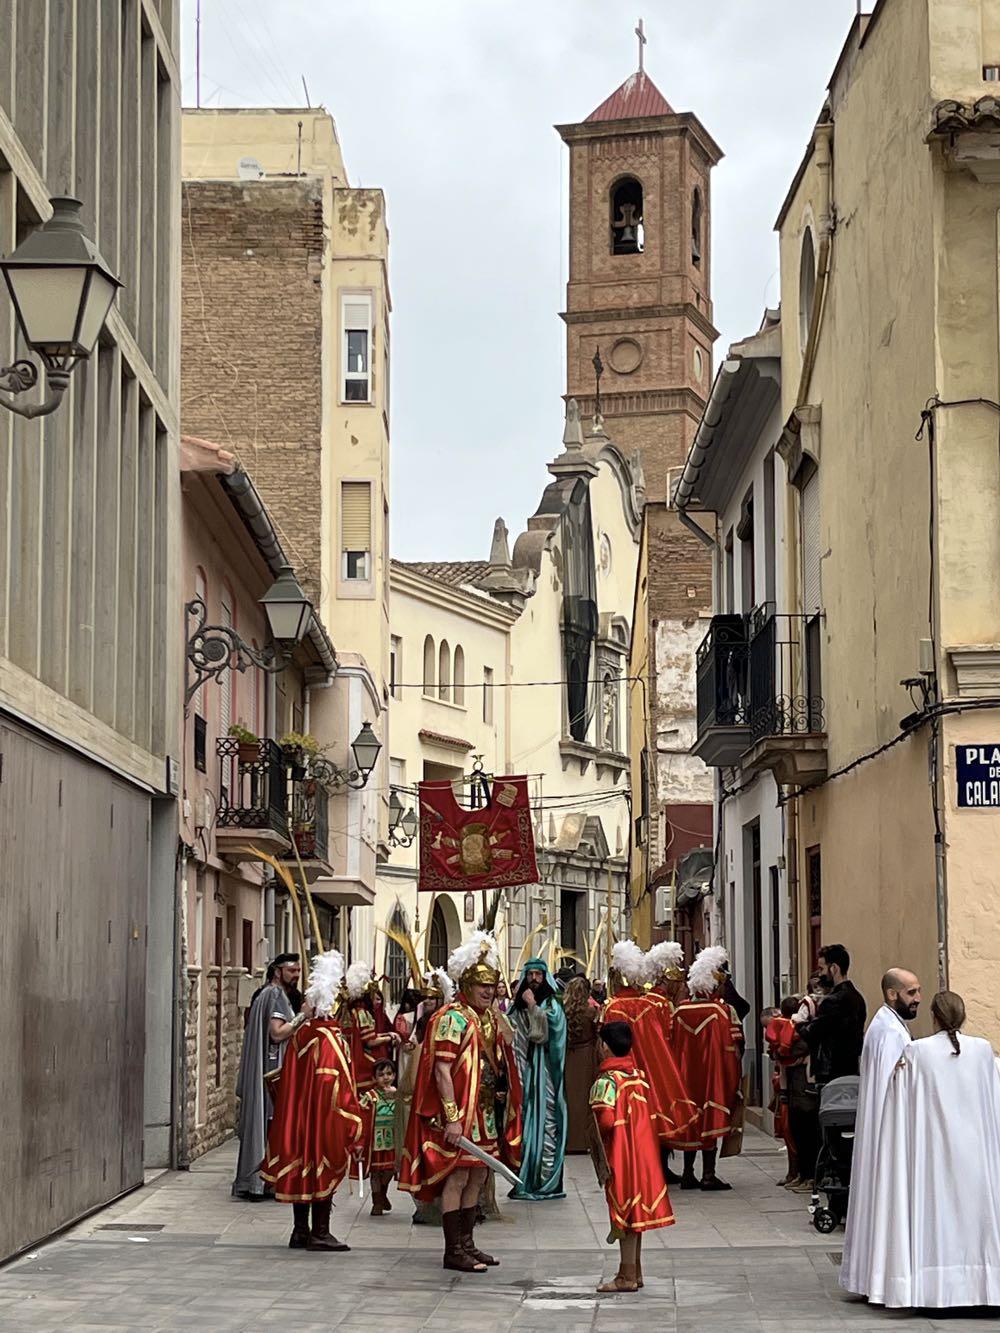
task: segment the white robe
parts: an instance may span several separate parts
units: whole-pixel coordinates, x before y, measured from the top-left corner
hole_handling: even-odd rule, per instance
[[[873,1252],[868,1296],[871,1302],[897,1308],[938,1308],[987,1305],[1000,1306],[1000,1076],[988,1041],[960,1035],[961,1054],[956,1057],[947,1034],[940,1033],[911,1043],[894,1075],[885,1103],[877,1164]]]
[[[874,1016],[866,1032],[860,1066],[859,1101],[855,1132],[849,1200],[843,1256],[839,1279],[841,1286],[851,1292],[863,1295],[869,1295],[869,1267],[872,1248],[872,1224],[875,1201],[875,1173],[884,1104],[894,1069],[903,1051],[912,1041],[904,1019],[884,1003]]]

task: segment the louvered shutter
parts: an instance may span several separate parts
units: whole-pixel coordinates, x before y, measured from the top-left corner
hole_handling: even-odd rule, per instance
[[[354,482],[344,481],[342,485],[341,508],[341,551],[366,552],[371,550],[371,485],[367,482]]]
[[[818,471],[814,471],[801,490],[802,584],[802,610],[806,617],[811,617],[821,610],[820,559],[820,503]]]

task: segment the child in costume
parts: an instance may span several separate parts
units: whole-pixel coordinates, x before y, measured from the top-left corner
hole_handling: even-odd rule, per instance
[[[643,1285],[641,1262],[641,1242],[644,1231],[672,1225],[675,1221],[661,1164],[659,1141],[650,1117],[650,1087],[632,1056],[632,1030],[626,1022],[605,1023],[600,1030],[598,1045],[599,1071],[590,1093],[590,1104],[603,1150],[599,1175],[603,1175],[611,1225],[609,1240],[620,1243],[620,1262],[617,1276],[596,1288],[601,1293],[637,1292]]]
[[[381,1216],[392,1209],[387,1192],[396,1170],[396,1152],[395,1135],[396,1103],[395,1068],[391,1060],[378,1060],[374,1068],[375,1087],[364,1095],[365,1101],[366,1140],[365,1144],[372,1197],[371,1216]]]

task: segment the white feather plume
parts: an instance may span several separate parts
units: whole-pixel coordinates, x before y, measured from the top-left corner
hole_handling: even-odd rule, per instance
[[[345,973],[344,958],[338,950],[330,950],[313,958],[310,967],[310,980],[304,996],[313,1007],[318,1017],[328,1017],[334,1011]]]
[[[721,946],[710,946],[701,950],[688,969],[687,984],[689,992],[694,995],[709,995],[719,987],[718,973],[729,963],[728,951]]]
[[[654,945],[645,955],[646,971],[646,980],[653,984],[659,981],[669,970],[674,969],[680,970],[683,966],[683,948],[679,943],[672,941],[664,941]]]
[[[362,961],[358,961],[349,966],[346,973],[346,988],[349,999],[354,1000],[361,998],[366,992],[372,979],[372,969],[369,963]]]
[[[428,987],[436,985],[441,990],[444,1004],[449,1004],[453,1000],[455,991],[454,984],[444,969],[438,968],[432,968],[423,975],[424,982]]]
[[[482,960],[495,970],[500,970],[500,957],[497,943],[492,933],[482,930],[475,930],[470,937],[453,951],[448,960],[448,973],[457,984],[466,970]]]
[[[617,940],[612,947],[611,965],[629,984],[640,984],[645,978],[645,956],[640,947],[632,940]]]

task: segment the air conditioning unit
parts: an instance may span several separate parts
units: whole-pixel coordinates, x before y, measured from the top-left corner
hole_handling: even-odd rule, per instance
[[[672,922],[673,893],[671,885],[663,885],[655,891],[654,904],[654,924],[659,927],[670,927]]]

